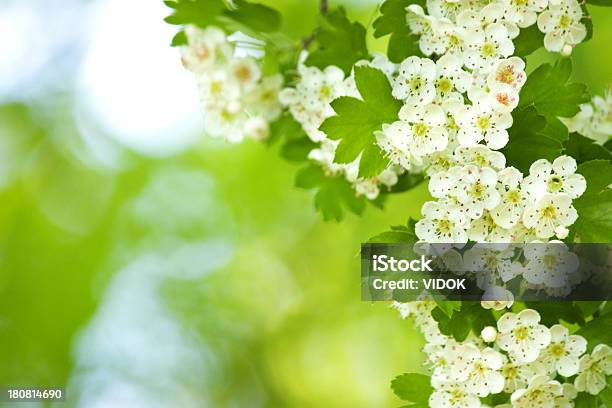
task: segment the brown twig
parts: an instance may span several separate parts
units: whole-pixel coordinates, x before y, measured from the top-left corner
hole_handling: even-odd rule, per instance
[[[312,34],[302,40],[302,49],[307,49],[311,44],[314,40],[315,36],[315,32],[312,33]],[[329,5],[328,0],[320,0],[319,8],[320,14],[324,15],[328,12],[329,8]]]
[[[328,10],[329,7],[328,0],[320,0],[320,13],[322,14],[326,14]]]

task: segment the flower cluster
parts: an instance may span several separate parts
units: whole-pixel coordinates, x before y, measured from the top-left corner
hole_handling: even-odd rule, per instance
[[[508,407],[526,408],[535,407],[572,407],[578,392],[586,392],[595,396],[606,387],[606,376],[612,374],[612,348],[606,345],[597,345],[590,354],[586,353],[588,343],[582,336],[570,334],[567,328],[559,324],[548,327],[540,323],[541,318],[537,310],[525,309],[517,313],[506,312],[497,322],[497,327],[486,326],[479,337],[474,335],[461,342],[442,334],[430,314],[436,306],[436,302],[430,299],[407,303],[394,302],[393,306],[399,310],[402,318],[412,318],[423,333],[427,342],[424,348],[431,373],[434,390],[429,399],[429,406],[433,408],[450,407],[483,408],[480,398],[503,392],[511,395]]]
[[[301,124],[305,132],[312,141],[318,143],[318,147],[312,150],[309,155],[310,159],[320,164],[329,176],[342,176],[353,185],[358,195],[362,195],[371,200],[376,199],[380,192],[380,187],[389,188],[396,184],[399,176],[404,170],[399,166],[390,166],[375,177],[366,179],[358,177],[359,157],[353,162],[346,164],[339,164],[334,162],[335,152],[339,142],[329,139],[319,128],[325,119],[335,115],[331,102],[341,96],[347,96],[360,97],[355,83],[353,75],[346,77],[340,68],[333,66],[328,66],[323,70],[300,63],[298,67],[298,78],[294,87],[289,87],[282,90],[279,96],[281,103],[288,108],[294,119]],[[383,56],[376,56],[373,61],[360,61],[355,65],[368,65],[380,69],[390,77],[395,74],[396,66]]]
[[[587,28],[581,21],[588,18],[584,13],[579,2],[575,0],[495,0],[491,2],[481,2],[465,0],[426,0],[426,11],[418,4],[407,6],[407,23],[412,32],[420,36],[419,46],[421,51],[428,56],[432,55],[455,54],[465,60],[471,69],[490,70],[496,59],[511,56],[514,51],[513,41],[519,34],[521,29],[537,24],[538,29],[544,34],[544,47],[550,51],[569,55],[574,47],[587,37]]]
[[[551,163],[545,159],[539,160],[532,164],[529,175],[524,178],[522,173],[513,167],[505,167],[505,158],[501,153],[492,151],[483,146],[457,148],[452,157],[454,164],[447,170],[440,171],[432,175],[429,184],[430,193],[440,201],[426,203],[422,210],[424,218],[416,224],[417,237],[428,242],[445,242],[464,243],[470,240],[477,242],[530,242],[537,239],[564,238],[568,235],[568,227],[576,221],[577,213],[571,201],[581,196],[586,189],[586,182],[583,176],[575,173],[577,168],[576,161],[568,156],[561,156]]]
[[[259,140],[269,137],[269,124],[280,116],[282,107],[278,101],[278,94],[282,88],[283,80],[282,75],[263,76],[260,64],[254,57],[236,55],[236,48],[228,39],[223,31],[215,27],[200,29],[193,26],[187,26],[186,33],[188,44],[181,47],[181,52],[183,65],[196,76],[205,118],[205,131],[212,137],[224,137],[229,141],[235,143],[242,141],[246,137]]]
[[[594,140],[599,144],[603,144],[609,141],[612,137],[612,89],[606,93],[604,97],[598,96],[594,96],[591,103],[581,105],[579,113],[572,118],[560,118],[568,128],[570,132],[577,132],[585,136]]]

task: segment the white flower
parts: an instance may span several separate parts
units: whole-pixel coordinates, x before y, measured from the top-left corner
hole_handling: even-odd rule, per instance
[[[464,54],[465,58],[465,65],[469,68],[477,70],[484,73],[490,72],[497,64],[501,58],[505,58],[511,56],[514,51],[514,46],[507,28],[502,23],[494,23],[486,26],[484,30],[484,39],[478,38],[479,36],[473,35],[466,38],[467,49]]]
[[[283,79],[282,75],[278,74],[264,77],[250,93],[245,96],[245,103],[248,108],[250,114],[258,116],[270,121],[275,120],[279,117],[282,111],[282,107],[279,100],[279,96],[283,83]]]
[[[408,146],[412,157],[417,164],[421,164],[423,156],[445,149],[448,143],[448,134],[444,126],[446,122],[446,117],[444,111],[437,105],[431,104],[429,105],[413,107],[409,105],[404,105],[399,113],[400,119],[410,124],[408,131]]]
[[[484,140],[487,146],[492,149],[498,150],[504,147],[508,142],[509,138],[507,129],[512,126],[512,116],[507,112],[495,111],[491,105],[481,104],[474,106],[466,106],[456,114],[455,118],[460,128],[457,135],[457,138],[461,146],[473,146]]]
[[[355,181],[354,186],[357,196],[361,196],[361,195],[365,196],[369,200],[374,200],[379,196],[380,190],[378,184],[375,180],[371,179],[359,179]]]
[[[481,406],[480,399],[476,396],[467,392],[465,388],[459,384],[450,383],[442,386],[434,391],[429,398],[429,407],[434,408],[480,408]]]
[[[244,132],[245,136],[253,139],[259,141],[264,140],[268,138],[270,133],[268,122],[264,119],[260,117],[252,117],[247,120],[244,126]]]
[[[490,326],[486,326],[488,327],[483,328],[481,332],[481,337],[485,342],[490,343],[495,341],[497,337],[497,331],[494,327]]]
[[[233,77],[229,75],[227,71],[222,69],[216,69],[209,72],[205,75],[202,75],[197,78],[199,94],[201,99],[204,103],[204,108],[211,104],[219,106],[230,101],[236,101],[240,99],[241,91],[239,84]]]
[[[551,343],[542,353],[540,360],[564,377],[569,377],[574,375],[578,372],[579,366],[579,358],[586,351],[587,343],[583,337],[578,335],[569,335],[568,329],[560,324],[556,324],[550,328],[551,338]]]
[[[572,205],[572,200],[568,195],[562,194],[552,195],[554,194],[546,194],[534,204],[527,206],[523,215],[523,222],[526,228],[534,228],[536,235],[540,238],[549,238],[554,236],[555,230],[560,226],[566,227],[572,225],[578,217],[576,210]]]
[[[186,28],[185,32],[188,40],[188,45],[180,47],[182,62],[185,68],[197,74],[203,74],[210,70],[211,67],[223,63],[232,57],[233,50],[226,37],[224,32],[220,29],[212,26],[205,29],[201,29],[191,25]]]
[[[471,248],[465,252],[463,257],[465,266],[468,270],[476,272],[478,274],[487,274],[491,275],[495,278],[500,277],[504,283],[517,276],[516,269],[513,263],[514,251],[513,247],[506,245],[490,245],[492,244],[482,245],[476,244]],[[481,287],[481,289],[487,289],[487,287]]]
[[[464,93],[470,88],[472,81],[472,77],[468,72],[463,70],[463,61],[461,57],[453,54],[445,54],[436,62],[437,76],[435,80],[435,84],[438,98],[442,101],[448,97],[457,98],[461,98],[460,93]]]
[[[548,4],[548,0],[503,0],[503,4],[505,9],[505,18],[515,24],[519,27],[524,28],[528,27],[536,23],[537,15],[545,9]]]
[[[240,143],[244,138],[244,127],[247,117],[241,104],[235,100],[231,102],[212,105],[207,107],[206,112],[204,126],[206,133],[212,137],[225,137],[230,143]]]
[[[481,167],[489,167],[496,170],[501,170],[505,168],[506,160],[505,156],[501,153],[490,149],[482,145],[478,145],[474,146],[468,147],[463,146],[457,147],[454,154],[458,163],[467,164],[472,164]]]
[[[493,88],[497,85],[508,85],[517,91],[521,89],[525,82],[527,77],[525,73],[525,62],[519,57],[514,56],[507,59],[500,60],[494,69],[489,74],[487,77],[487,83],[489,87]]]
[[[420,240],[432,243],[463,243],[467,242],[467,235],[465,227],[466,220],[460,218],[446,207],[443,202],[435,202],[431,201],[424,204],[422,208],[422,213],[424,217],[416,223],[415,231]]]
[[[503,364],[503,358],[500,353],[488,347],[481,350],[476,346],[472,344],[467,343],[462,345],[458,351],[458,357],[451,363],[450,370],[452,380],[463,383],[467,392],[483,397],[501,392],[504,386],[504,379],[499,371]]]
[[[555,399],[563,394],[563,389],[561,385],[558,381],[551,380],[546,376],[543,375],[532,378],[527,388],[516,390],[511,396],[511,400],[513,408],[531,408],[535,407],[548,408],[553,408],[555,403]]]
[[[569,383],[562,383],[562,395],[555,398],[555,403],[554,408],[574,408],[575,404],[574,404],[573,400],[576,399],[578,393],[573,384]]]
[[[252,58],[245,57],[247,58],[237,58],[233,60],[229,68],[229,71],[231,75],[240,86],[243,91],[249,91],[253,89],[261,77],[261,71],[256,61]]]
[[[545,48],[550,51],[556,52],[560,52],[567,46],[571,47],[576,45],[583,41],[587,34],[586,27],[580,21],[583,17],[583,13],[579,3],[573,0],[564,0],[549,4],[549,8],[539,15],[537,21],[538,28],[545,34],[544,41]]]
[[[586,189],[586,180],[581,174],[575,174],[577,164],[574,158],[564,155],[555,159],[552,164],[545,159],[541,159],[533,163],[530,168],[530,175],[525,178],[522,188],[530,194],[535,200],[547,193],[562,193],[566,194],[573,199],[580,197]]]
[[[482,296],[481,305],[485,309],[503,310],[512,306],[514,302],[514,298],[513,294],[509,291],[499,286],[491,286],[487,288]]]
[[[449,173],[457,173],[455,177],[456,185],[454,190],[458,201],[466,205],[467,215],[473,219],[480,218],[483,214],[484,210],[490,210],[496,207],[500,200],[500,195],[496,189],[497,175],[493,169],[486,167],[480,167],[473,165],[468,165],[461,167],[456,167],[450,170]]]
[[[325,119],[335,114],[330,104],[336,98],[348,93],[344,80],[344,73],[339,67],[329,66],[322,71],[315,67],[309,67],[299,64],[298,69],[300,76],[295,88],[285,88],[280,92],[279,99],[282,104],[289,107],[291,114],[301,125],[312,141],[319,142],[326,139],[326,135],[318,129]]]
[[[434,99],[436,95],[435,81],[436,75],[436,66],[433,60],[411,56],[400,64],[399,73],[393,84],[393,97],[404,100],[407,104],[414,105],[425,105],[431,103]]]
[[[501,372],[505,379],[504,392],[511,393],[518,389],[527,387],[527,386],[532,378],[537,375],[547,375],[548,373],[543,364],[537,361],[527,364],[519,364],[507,361],[502,368]]]
[[[498,173],[499,184],[498,189],[501,197],[500,202],[491,212],[491,216],[495,222],[497,224],[504,228],[511,228],[517,225],[520,220],[527,202],[527,195],[520,189],[520,183],[522,180],[522,173],[513,167],[509,167]]]
[[[608,345],[600,344],[595,347],[590,355],[586,355],[581,358],[579,362],[579,371],[578,375],[575,379],[574,384],[577,390],[581,392],[587,392],[590,394],[595,395],[602,391],[606,386],[606,376],[612,375],[612,350]]]
[[[491,211],[485,210],[480,218],[471,221],[468,231],[468,235],[469,239],[476,242],[497,243],[507,243],[512,242],[512,230],[504,228],[497,224],[491,215]]]
[[[537,241],[526,245],[523,252],[526,259],[523,276],[527,282],[536,285],[544,285],[550,288],[561,288],[567,286],[569,277],[576,272],[579,265],[579,260],[577,255],[573,252],[569,251],[568,247],[561,241],[552,241],[548,243],[544,243]]]
[[[509,353],[510,357],[516,362],[523,363],[529,363],[535,361],[538,357],[541,350],[549,345],[551,337],[550,331],[543,325],[539,324],[540,320],[540,316],[537,311],[530,309],[526,309],[517,314],[511,313],[506,313],[499,319],[497,323],[499,334],[497,339],[497,343],[501,349]]]
[[[515,109],[519,101],[519,94],[512,86],[505,84],[496,84],[490,88],[483,88],[475,87],[471,88],[468,94],[469,99],[475,104],[482,104],[491,105],[495,111],[510,112]]]
[[[409,145],[410,139],[411,128],[410,124],[404,121],[397,121],[391,124],[383,124],[381,131],[375,133],[377,143],[380,147],[388,156],[392,163],[398,164],[404,168],[409,169],[411,164],[411,157]]]
[[[427,0],[426,5],[428,12],[433,16],[441,19],[444,18],[454,20],[457,15],[468,7],[469,3],[468,1],[460,0]]]

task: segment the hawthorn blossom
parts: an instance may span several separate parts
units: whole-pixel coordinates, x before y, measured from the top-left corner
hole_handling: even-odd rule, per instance
[[[479,35],[470,36],[466,41],[465,62],[466,67],[486,73],[491,71],[501,59],[511,56],[514,51],[514,45],[507,27],[500,23],[494,23],[486,26],[484,30],[484,38],[479,38]]]
[[[220,29],[216,27],[209,27],[202,29],[189,25],[185,30],[188,44],[180,47],[182,62],[185,68],[197,74],[206,73],[211,67],[224,62],[230,60],[233,54],[233,50],[224,32]]]
[[[536,199],[547,193],[562,193],[566,194],[573,199],[580,197],[586,189],[586,180],[581,174],[575,174],[577,168],[577,164],[575,159],[569,156],[564,155],[555,159],[552,164],[545,159],[538,160],[531,165],[530,170],[530,175],[526,177],[523,185],[523,189]]]
[[[496,189],[497,175],[495,171],[487,167],[478,167],[474,165],[468,165],[461,167],[456,167],[450,170],[449,173],[456,173],[455,180],[456,180],[455,193],[458,201],[466,205],[467,213],[472,219],[476,219],[480,218],[485,210],[490,210],[496,207],[500,200],[500,195]]]
[[[548,9],[541,13],[537,19],[537,27],[545,34],[544,39],[544,45],[547,50],[555,52],[561,52],[569,56],[573,47],[584,40],[587,34],[586,26],[579,21],[583,18],[583,13],[579,3],[574,0],[563,0],[559,1],[551,2]]]
[[[523,222],[526,228],[534,228],[536,235],[540,238],[549,238],[553,236],[558,227],[566,227],[571,225],[577,220],[578,216],[576,211],[572,204],[571,198],[565,194],[545,194],[532,205],[527,206],[523,215]]]
[[[481,349],[475,345],[467,343],[462,345],[458,352],[458,358],[451,363],[450,369],[453,380],[463,383],[467,392],[483,397],[501,392],[504,386],[504,379],[500,372],[503,362],[503,358],[500,353],[489,347]]]
[[[445,207],[444,203],[429,201],[423,205],[422,210],[423,218],[415,224],[415,231],[418,237],[425,242],[436,243],[463,243],[467,242],[466,224],[466,220],[459,217],[452,211]]]
[[[544,285],[550,288],[560,288],[565,287],[569,284],[568,280],[570,275],[576,272],[579,265],[579,260],[577,255],[573,252],[561,241],[552,241],[545,243],[534,241],[524,247],[523,253],[526,259],[526,263],[524,267],[523,276],[526,281],[535,285]]]
[[[410,125],[408,129],[408,145],[411,156],[417,164],[422,164],[422,157],[435,152],[444,150],[448,143],[448,134],[444,126],[446,122],[446,117],[442,108],[437,105],[431,104],[430,105],[413,107],[409,105],[404,105],[399,114],[400,119],[404,121]]]
[[[508,85],[517,91],[521,89],[525,82],[527,77],[525,73],[525,63],[521,58],[514,56],[506,59],[500,60],[492,71],[487,75],[487,84],[491,89],[499,85]]]
[[[512,406],[515,408],[554,407],[556,398],[563,395],[563,389],[561,384],[557,381],[548,379],[548,376],[540,375],[531,379],[527,388],[519,389],[512,393],[511,398]]]
[[[393,88],[392,92],[393,96],[399,99],[404,100],[406,104],[415,105],[423,105],[431,103],[434,99],[436,95],[435,79],[436,77],[436,66],[433,60],[411,56],[407,58],[400,64],[399,73],[393,84]]]
[[[577,390],[581,392],[588,392],[589,394],[596,395],[606,387],[606,376],[612,375],[612,348],[604,344],[598,344],[593,350],[591,354],[582,356],[579,362],[578,376],[575,379],[574,384]]]
[[[538,13],[542,12],[548,5],[548,0],[503,0],[502,3],[504,5],[505,13],[505,19],[517,25],[518,27],[523,28],[528,27],[536,23]]]
[[[534,361],[538,358],[540,351],[550,344],[551,336],[549,329],[545,326],[540,324],[540,316],[537,311],[530,309],[526,309],[517,314],[509,313],[504,314],[497,322],[499,334],[497,341],[498,346],[509,354],[513,361],[520,363],[529,363]]]
[[[577,374],[579,367],[579,358],[586,351],[587,343],[583,337],[578,335],[569,335],[569,330],[562,325],[558,324],[550,327],[551,339],[551,343],[542,353],[540,360],[561,375],[565,377],[569,377]]]
[[[508,142],[509,138],[507,130],[512,126],[512,116],[507,112],[495,111],[491,105],[484,104],[480,104],[475,106],[466,106],[456,114],[456,120],[460,127],[457,136],[460,145],[468,147],[473,146],[484,140],[487,146],[494,150],[498,150],[504,147]]]

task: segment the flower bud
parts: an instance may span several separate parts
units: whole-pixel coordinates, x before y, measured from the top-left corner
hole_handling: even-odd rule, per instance
[[[493,342],[496,340],[497,335],[497,331],[494,327],[490,326],[486,326],[481,332],[481,336],[484,341],[488,343]]]

